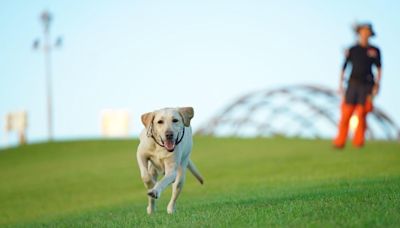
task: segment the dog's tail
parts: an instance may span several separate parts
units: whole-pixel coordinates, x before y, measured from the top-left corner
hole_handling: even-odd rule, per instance
[[[203,178],[200,173],[197,169],[193,162],[189,159],[188,166],[188,168],[190,171],[201,184],[205,183],[204,182]]]

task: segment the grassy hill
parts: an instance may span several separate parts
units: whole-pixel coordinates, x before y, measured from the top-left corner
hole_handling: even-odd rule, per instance
[[[264,226],[400,226],[400,144],[396,142],[368,142],[364,149],[354,149],[350,147],[341,151],[331,149],[329,141],[320,141],[293,139],[230,139],[196,138],[192,158],[205,178],[205,185],[201,187],[190,173],[177,207],[177,213],[171,216],[166,214],[166,206],[170,196],[170,190],[164,192],[158,202],[156,214],[150,217],[146,213],[146,192],[140,179],[135,157],[137,140],[84,141],[60,142],[24,146],[0,151],[0,226],[59,226],[63,227],[80,226],[174,226],[185,227],[192,226],[223,227]]]

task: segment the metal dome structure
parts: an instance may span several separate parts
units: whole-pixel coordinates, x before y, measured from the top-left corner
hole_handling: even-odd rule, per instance
[[[228,106],[204,125],[200,127],[196,133],[200,135],[247,137],[266,137],[277,136],[292,137],[315,138],[331,138],[335,136],[339,119],[341,98],[332,90],[318,86],[302,85],[298,86],[292,86],[270,90],[260,91],[244,95]],[[400,136],[399,128],[396,125],[382,110],[375,106],[373,111],[367,116],[368,120],[368,126],[365,138],[372,139],[398,140]],[[352,129],[358,124],[352,118],[350,121],[350,136],[352,133]]]

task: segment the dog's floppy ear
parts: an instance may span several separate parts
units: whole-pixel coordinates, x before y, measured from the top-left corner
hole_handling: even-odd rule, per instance
[[[154,118],[154,112],[149,112],[147,113],[146,113],[141,116],[141,120],[143,124],[147,129],[153,120]]]
[[[194,111],[192,107],[181,107],[183,108],[179,108],[178,110],[181,116],[182,116],[183,122],[186,127],[188,127],[190,126],[190,122],[194,115]]]

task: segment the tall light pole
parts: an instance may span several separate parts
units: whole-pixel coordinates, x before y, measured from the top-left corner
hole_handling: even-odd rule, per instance
[[[45,67],[46,92],[47,108],[47,118],[48,136],[48,140],[51,141],[53,140],[53,109],[52,88],[52,83],[51,60],[51,53],[53,46],[56,47],[61,45],[62,39],[58,38],[54,45],[51,44],[50,28],[50,24],[52,20],[52,15],[47,11],[45,11],[39,16],[43,26],[43,43],[42,48],[44,53]],[[35,49],[39,49],[40,44],[40,40],[36,39],[34,42],[33,47]]]

